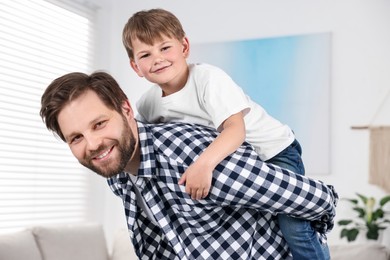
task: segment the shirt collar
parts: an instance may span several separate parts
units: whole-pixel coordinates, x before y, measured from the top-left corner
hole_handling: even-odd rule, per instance
[[[153,139],[152,132],[149,125],[137,121],[138,129],[139,140],[140,150],[140,157],[141,157],[139,169],[137,173],[139,177],[143,177],[150,178],[154,176],[154,172],[156,167],[156,161],[155,152],[153,146]]]
[[[153,147],[153,141],[152,132],[149,125],[137,121],[138,129],[139,140],[140,150],[140,164],[139,169],[137,173],[138,176],[144,178],[151,178],[155,175],[156,167],[156,159]],[[118,183],[121,185],[127,185],[129,178],[128,173],[123,171],[112,177],[107,180],[111,187],[114,183]]]

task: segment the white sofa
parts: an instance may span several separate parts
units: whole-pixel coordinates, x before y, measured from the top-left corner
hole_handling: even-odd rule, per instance
[[[137,258],[132,250],[132,246],[126,229],[121,229],[117,231],[113,240],[112,250],[109,251],[103,230],[101,226],[97,224],[82,224],[84,225],[39,226],[27,229],[23,231],[7,234],[0,235],[0,260],[136,260]],[[367,244],[354,244],[330,246],[331,256],[332,260],[390,260],[390,256],[389,249],[378,244],[369,243]]]
[[[0,235],[0,260],[135,260],[137,258],[133,252],[129,237],[126,230],[119,230],[114,238],[111,253],[109,251],[103,230],[101,225],[97,224],[80,224],[78,225],[61,225],[39,226],[30,228],[22,231]]]
[[[343,245],[334,245],[330,246],[331,260],[390,260],[390,250],[386,246],[376,243],[366,242],[368,243],[360,244],[354,243]]]

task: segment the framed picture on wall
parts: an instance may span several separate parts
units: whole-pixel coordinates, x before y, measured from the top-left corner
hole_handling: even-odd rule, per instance
[[[208,63],[220,67],[229,74],[238,85],[242,87],[248,96],[263,107],[272,116],[291,127],[303,148],[303,158],[307,175],[321,175],[330,173],[330,81],[331,33],[318,33],[313,34],[233,41],[195,44],[191,44],[191,51],[189,62],[196,63]]]

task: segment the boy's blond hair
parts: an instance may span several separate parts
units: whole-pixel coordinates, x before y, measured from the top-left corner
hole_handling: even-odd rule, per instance
[[[171,38],[175,38],[181,41],[185,37],[185,33],[180,22],[177,17],[170,12],[162,9],[152,9],[144,11],[140,11],[136,13],[131,17],[130,17],[123,30],[122,39],[124,45],[130,59],[133,60],[134,56],[132,42],[135,38],[142,42],[151,45],[157,40],[161,40],[163,36],[167,36]]]

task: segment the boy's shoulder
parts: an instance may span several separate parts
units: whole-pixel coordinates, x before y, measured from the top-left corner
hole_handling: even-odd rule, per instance
[[[141,95],[140,99],[136,102],[136,106],[139,107],[142,105],[149,105],[154,103],[155,99],[161,97],[162,93],[162,92],[161,88],[157,85],[153,85],[149,87],[149,88],[146,92]]]
[[[190,71],[204,72],[223,71],[222,69],[214,65],[206,63],[191,63],[193,64],[189,64],[189,67]]]
[[[193,77],[203,79],[218,77],[217,78],[223,77],[222,78],[227,76],[227,73],[222,69],[214,65],[209,64],[205,63],[192,63],[194,64],[189,64],[190,78],[191,76]]]

